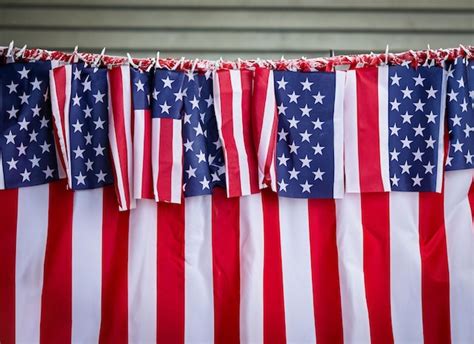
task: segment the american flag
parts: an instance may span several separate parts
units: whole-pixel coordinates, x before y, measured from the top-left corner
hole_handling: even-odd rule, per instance
[[[345,169],[348,192],[413,191],[442,191],[443,159],[444,118],[446,89],[444,70],[440,67],[425,66],[414,69],[408,65],[402,66],[385,66],[348,71],[345,98]]]
[[[343,157],[342,153],[343,137],[342,116],[343,96],[345,76],[343,72],[318,72],[308,73],[284,71],[274,71],[274,87],[279,118],[276,149],[278,194],[282,196],[298,198],[341,198],[343,193]]]
[[[474,64],[469,65],[467,59],[462,58],[458,58],[453,62],[448,63],[447,70],[447,98],[446,102],[447,112],[447,122],[449,134],[449,141],[448,156],[446,162],[446,170],[454,170],[470,168],[474,167]],[[471,68],[471,75],[468,74]]]
[[[0,66],[0,164],[0,189],[22,187],[36,185],[50,182],[59,178],[61,173],[58,162],[53,134],[53,127],[49,94],[49,71],[51,67],[51,62],[38,62],[34,63],[22,63],[8,64]]]
[[[76,190],[96,188],[111,184],[114,180],[109,155],[108,122],[108,101],[107,70],[93,67],[89,67],[80,62],[73,64],[54,68],[51,72],[51,99],[56,130],[61,146],[62,156],[65,162],[69,188]]]

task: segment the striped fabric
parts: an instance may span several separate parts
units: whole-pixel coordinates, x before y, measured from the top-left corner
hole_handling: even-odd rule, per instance
[[[415,342],[466,343],[474,341],[474,278],[474,234],[473,230],[474,194],[472,169],[446,173],[445,193],[379,193],[347,194],[339,200],[277,198],[270,190],[239,198],[227,198],[223,189],[215,188],[213,195],[186,198],[182,204],[156,203],[152,200],[138,200],[136,209],[120,212],[117,208],[113,187],[71,192],[60,182],[0,192],[0,324],[0,342],[115,342],[178,342],[201,343],[261,342],[322,343]]]

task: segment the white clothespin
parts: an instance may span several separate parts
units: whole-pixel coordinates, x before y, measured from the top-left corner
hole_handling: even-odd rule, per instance
[[[24,52],[26,51],[27,45],[25,44],[19,51],[15,53],[15,57],[17,58],[24,57]]]
[[[8,48],[6,55],[7,63],[10,62],[14,62],[14,57],[13,53],[14,47],[14,41],[12,40],[9,45]]]
[[[197,65],[198,61],[199,61],[198,58],[196,58],[193,63],[191,69],[191,74],[193,74]]]
[[[181,65],[183,63],[185,58],[183,57],[181,57],[181,59],[177,61],[173,67],[172,66],[171,70],[176,70],[180,64]]]
[[[241,67],[241,60],[240,56],[237,60],[237,67],[240,71]]]
[[[389,44],[386,45],[385,56],[385,65],[388,65],[389,53]]]
[[[131,57],[130,53],[127,53],[127,58],[129,65],[130,65],[135,68],[138,68],[139,66],[133,62],[133,58]]]
[[[68,62],[69,64],[77,62],[78,58],[78,48],[77,44],[74,48],[73,53],[72,53],[70,58]]]
[[[156,55],[155,64],[155,69],[159,69],[162,68],[159,61],[160,61],[160,51],[157,51]]]
[[[98,68],[99,65],[105,53],[106,48],[104,47],[99,55],[94,62],[93,65],[94,68]]]

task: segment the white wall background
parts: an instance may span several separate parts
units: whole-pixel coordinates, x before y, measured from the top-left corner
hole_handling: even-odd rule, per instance
[[[226,1],[212,0],[39,0],[0,0],[0,45],[6,45],[13,39],[18,46],[38,47],[70,51],[77,43],[80,51],[98,52],[105,46],[109,54],[122,54],[129,52],[134,56],[153,56],[158,49],[162,56],[216,58],[220,56],[227,58],[246,57],[279,58],[283,54],[287,57],[308,57],[328,55],[332,48],[338,53],[383,52],[388,42],[391,51],[400,51],[410,49],[425,49],[428,43],[433,48],[474,44],[474,0],[344,0],[230,0]]]

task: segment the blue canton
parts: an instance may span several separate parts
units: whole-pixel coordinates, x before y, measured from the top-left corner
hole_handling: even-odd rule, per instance
[[[163,70],[156,69],[154,76],[152,98],[152,118],[160,118],[181,119],[182,115],[181,111],[183,104],[183,100],[185,95],[183,89],[185,74],[182,72]]]
[[[113,179],[109,154],[108,127],[108,101],[107,70],[87,67],[82,64],[72,64],[71,94],[69,126],[72,181],[72,188],[77,190],[98,188],[112,183]]]
[[[133,106],[134,110],[150,110],[151,106],[150,101],[150,93],[152,78],[152,72],[144,72],[140,70],[134,69],[130,69],[131,83]],[[157,93],[154,93],[155,98]]]
[[[276,100],[279,115],[276,154],[277,152],[277,171],[278,195],[283,196],[301,198],[332,198],[334,193],[334,108],[336,77],[334,73],[326,73],[322,72],[308,73],[281,71],[274,71]]]
[[[443,166],[438,166],[438,147],[440,136],[440,120],[441,116],[443,69],[439,67],[421,67],[414,69],[407,66],[390,66],[389,71],[389,139],[390,161],[389,167],[392,191],[436,191],[437,171]]]
[[[51,108],[48,89],[49,83],[49,72],[51,68],[51,62],[37,62],[33,63],[17,63],[0,66],[0,148],[5,187],[13,188],[43,184],[59,178],[53,134]]]

